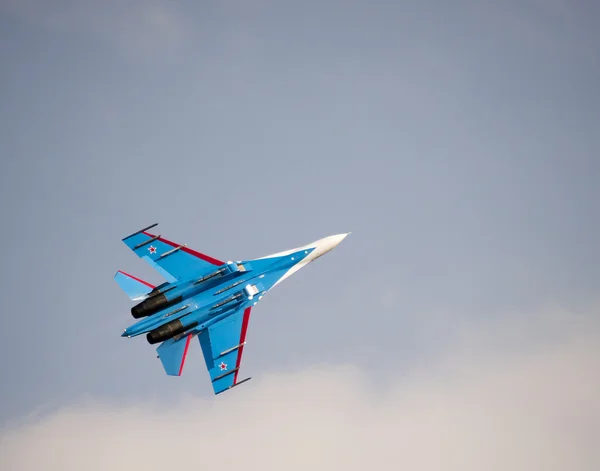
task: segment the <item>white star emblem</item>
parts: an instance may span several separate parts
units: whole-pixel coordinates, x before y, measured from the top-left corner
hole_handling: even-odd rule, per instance
[[[151,245],[148,249],[150,253],[151,254],[157,253],[156,252],[156,247],[152,246]]]
[[[222,371],[227,370],[227,364],[224,363],[224,362],[220,362],[222,363],[219,365],[220,370]]]

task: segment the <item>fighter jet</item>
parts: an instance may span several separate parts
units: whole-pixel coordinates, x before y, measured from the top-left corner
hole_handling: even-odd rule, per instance
[[[131,300],[139,302],[131,308],[131,315],[139,321],[124,330],[121,336],[129,338],[145,334],[149,344],[158,344],[157,353],[167,375],[181,376],[189,347],[194,336],[198,338],[215,394],[219,394],[251,379],[238,380],[251,310],[269,290],[303,267],[336,247],[348,234],[331,235],[304,246],[252,260],[224,262],[149,232],[157,223],[123,238],[123,242],[137,255],[146,261],[165,278],[166,282],[156,286],[119,270],[114,278]]]

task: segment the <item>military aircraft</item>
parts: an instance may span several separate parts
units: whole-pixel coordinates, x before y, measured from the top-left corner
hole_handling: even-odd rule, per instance
[[[304,246],[252,260],[224,262],[149,232],[157,223],[123,238],[125,244],[160,273],[168,281],[156,286],[119,270],[114,278],[131,300],[139,302],[131,309],[132,316],[139,321],[124,330],[122,337],[134,337],[145,333],[149,344],[160,343],[157,352],[167,375],[181,376],[191,339],[198,336],[215,395],[248,381],[251,377],[238,381],[238,377],[251,310],[269,290],[304,266],[336,247],[348,234],[333,235]]]

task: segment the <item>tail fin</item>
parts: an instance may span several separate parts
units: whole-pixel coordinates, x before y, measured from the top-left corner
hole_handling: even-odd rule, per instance
[[[155,286],[138,278],[119,270],[114,277],[115,280],[123,290],[130,298],[131,300],[136,301],[143,300],[146,296]]]

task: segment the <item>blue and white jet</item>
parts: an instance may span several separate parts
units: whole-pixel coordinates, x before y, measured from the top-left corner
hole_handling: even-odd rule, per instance
[[[149,232],[157,223],[123,238],[124,243],[159,272],[167,281],[157,287],[122,271],[116,272],[115,279],[131,300],[139,302],[130,310],[133,317],[140,320],[124,330],[122,337],[134,337],[145,333],[149,344],[160,344],[157,352],[167,375],[181,376],[192,337],[198,337],[215,394],[228,390],[250,379],[237,380],[242,357],[251,310],[270,289],[300,269],[336,247],[348,234],[333,235],[304,246],[252,260],[224,262]]]

